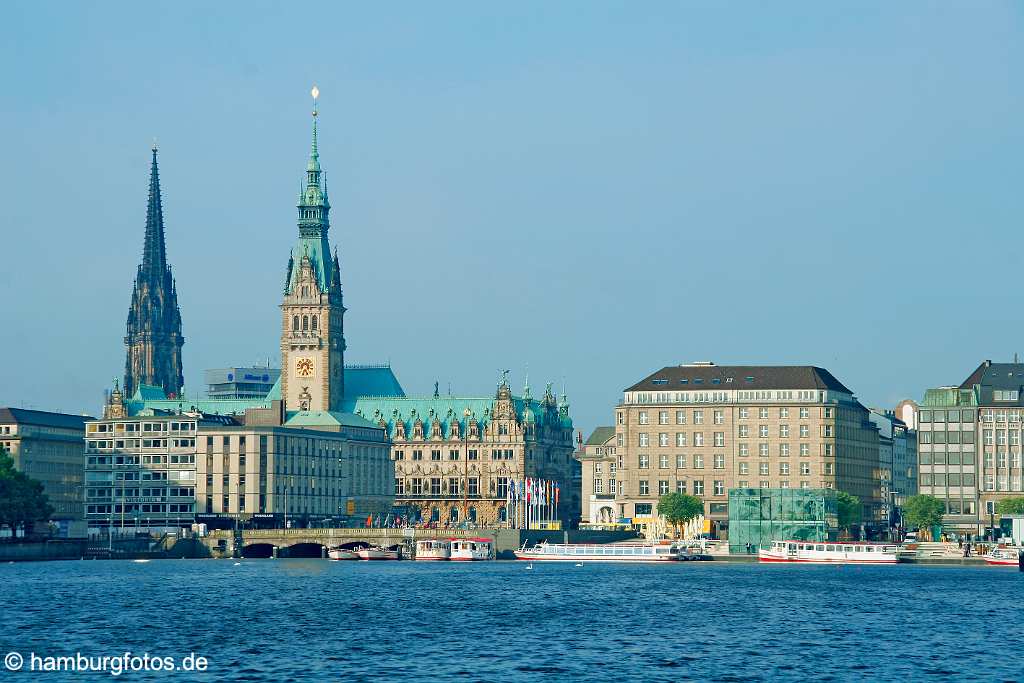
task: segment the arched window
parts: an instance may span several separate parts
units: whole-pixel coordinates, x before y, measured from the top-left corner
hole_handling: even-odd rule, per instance
[[[431,509],[431,513],[430,522],[440,522],[440,512],[439,508],[435,507]]]
[[[504,506],[498,507],[498,514],[499,522],[507,522],[507,510]],[[471,507],[471,519],[475,522],[475,509]]]
[[[475,507],[470,507],[468,511],[468,518],[470,522],[475,523],[477,520],[477,511]],[[499,511],[499,515],[504,515],[504,506]],[[504,521],[503,517],[500,521]]]
[[[293,318],[293,331],[298,331],[299,329],[299,316],[295,315]]]
[[[458,509],[453,507],[450,511],[449,521],[453,523],[457,523],[459,518],[459,513]]]
[[[314,314],[311,318],[311,329],[315,332],[318,328],[318,316]]]
[[[304,315],[302,318],[302,327],[303,331],[307,331],[309,328],[309,317]]]

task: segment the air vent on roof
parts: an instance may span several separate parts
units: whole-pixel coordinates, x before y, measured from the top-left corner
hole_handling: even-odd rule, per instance
[[[746,382],[751,383],[754,381],[754,377],[752,376],[747,376],[745,379]]]
[[[695,361],[689,364],[683,364],[682,367],[706,367],[715,366],[715,363],[711,361]]]

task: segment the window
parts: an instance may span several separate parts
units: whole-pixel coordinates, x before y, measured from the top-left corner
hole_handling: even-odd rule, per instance
[[[724,495],[724,480],[715,480],[713,484],[713,495],[718,496]]]
[[[639,480],[639,495],[644,496],[649,495],[650,491],[649,490],[649,480]]]
[[[714,432],[714,446],[719,448],[724,447],[725,443],[724,442],[724,432]]]
[[[431,451],[431,461],[441,461],[441,452],[438,448]]]
[[[739,474],[744,475],[749,475],[749,463],[745,462],[741,462],[739,465]]]
[[[799,434],[800,438],[809,438],[809,426],[805,424],[801,424],[799,427]]]
[[[788,418],[789,414],[789,411],[787,407],[782,407],[779,411],[779,415],[780,419],[784,419]]]
[[[682,432],[677,432],[675,436],[676,447],[686,447],[686,433]]]
[[[759,425],[759,438],[768,438],[769,434],[769,430],[768,425],[761,424],[763,425]]]
[[[748,419],[749,417],[749,409],[745,407],[741,407],[739,410],[739,419]]]
[[[769,443],[759,443],[759,457],[769,457]]]
[[[638,417],[639,424],[644,425],[648,425],[648,413],[645,411],[640,411]]]
[[[659,455],[659,469],[668,469],[668,455]]]
[[[771,488],[770,483],[770,481],[766,480],[761,480],[759,483],[759,487],[762,488]]]
[[[648,516],[652,514],[652,504],[648,503],[637,503],[634,505],[635,515],[640,516]]]
[[[676,457],[676,469],[682,469],[686,468],[686,456],[683,454],[678,454]]]
[[[638,455],[638,467],[641,469],[645,469],[649,468],[649,456],[645,454]]]
[[[693,494],[699,496],[704,496],[704,483],[702,479],[697,479],[693,481]]]
[[[790,463],[786,462],[780,462],[779,465],[779,474],[781,475],[788,476],[790,473]]]
[[[693,425],[699,425],[703,423],[703,410],[693,410]]]
[[[810,474],[810,462],[800,462],[800,473],[802,476],[806,476]]]
[[[701,470],[704,466],[704,459],[703,455],[695,454],[693,457],[693,467]]]
[[[665,495],[669,493],[669,480],[659,480],[658,485],[659,495]]]
[[[768,408],[764,407],[760,408],[759,409],[759,419],[768,419]]]
[[[669,424],[669,420],[668,411],[663,410],[659,412],[659,424],[664,425]]]
[[[293,318],[293,322],[292,327],[293,331],[298,331],[299,329],[299,316],[295,315]]]
[[[668,433],[659,433],[659,447],[669,447],[669,437]]]
[[[724,424],[724,414],[722,410],[715,410],[713,414],[714,424],[719,425]]]
[[[676,480],[676,493],[686,494],[687,490],[686,480]]]
[[[834,436],[834,431],[833,425],[821,425],[821,436],[826,438],[830,438]]]
[[[712,457],[714,457],[714,469],[725,469],[725,458],[724,454],[716,454]]]
[[[799,409],[799,418],[803,419],[807,419],[809,416],[809,412],[808,408],[803,407]]]
[[[740,443],[738,449],[738,455],[742,457],[749,456],[749,445],[745,443]]]
[[[649,443],[649,435],[646,433],[639,433],[638,438],[638,443],[639,447],[648,447]]]
[[[454,461],[455,461],[459,460],[459,456],[460,454],[458,450],[452,449],[450,450],[449,451],[449,460]]]
[[[620,426],[624,424],[624,413],[620,411],[616,413],[617,418],[617,422]]]
[[[412,460],[417,461],[423,461],[423,454],[422,450],[417,450],[415,448],[412,452]]]
[[[809,444],[805,443],[801,443],[799,449],[801,457],[806,457],[810,455]]]
[[[761,462],[759,465],[759,474],[764,476],[769,474],[769,463],[765,462]]]
[[[702,447],[704,444],[704,438],[702,432],[695,432],[693,435],[693,445],[696,447]]]
[[[784,424],[779,426],[779,438],[789,438],[789,426]]]
[[[681,410],[676,410],[676,425],[686,425],[686,415],[685,411]]]
[[[595,494],[603,494],[604,490],[603,488],[604,484],[603,479],[595,478],[593,484],[593,489]]]

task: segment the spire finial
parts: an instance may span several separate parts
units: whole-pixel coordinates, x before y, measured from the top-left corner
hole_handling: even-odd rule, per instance
[[[155,154],[158,150],[158,144],[157,139],[155,136],[153,139],[152,148],[152,150]]]

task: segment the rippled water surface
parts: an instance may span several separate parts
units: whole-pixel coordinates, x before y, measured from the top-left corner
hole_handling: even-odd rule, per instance
[[[625,566],[553,564],[489,563],[339,562],[296,560],[163,560],[143,564],[101,561],[0,565],[0,656],[13,651],[28,656],[148,654],[180,658],[194,651],[210,660],[208,673],[127,673],[121,680],[478,680],[482,681],[879,680],[1019,680],[1024,678],[1024,575],[1014,569],[909,566],[885,567],[760,566],[752,564],[694,563]],[[110,674],[76,675],[72,680],[112,680]],[[73,676],[50,672],[39,680],[68,680]]]

